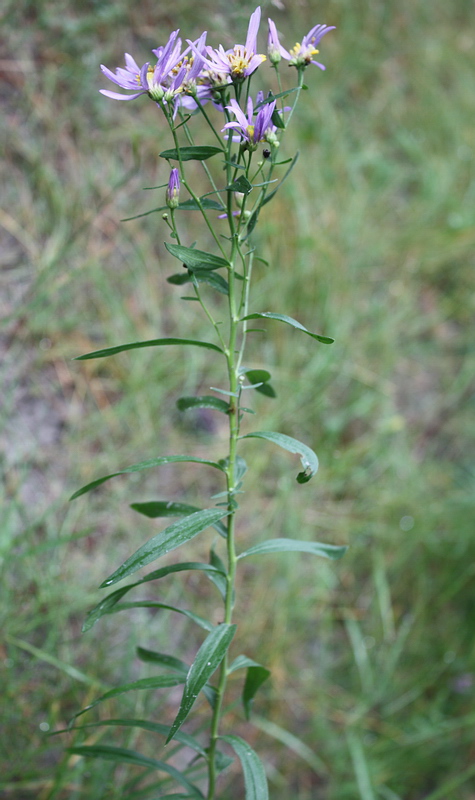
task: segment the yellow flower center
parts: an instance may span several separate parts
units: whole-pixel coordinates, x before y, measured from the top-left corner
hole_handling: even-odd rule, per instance
[[[246,69],[247,69],[254,54],[249,55],[246,50],[242,45],[235,45],[233,51],[227,55],[228,60],[231,68],[231,73],[233,77],[243,77]],[[262,62],[267,59],[265,55],[258,55]]]
[[[249,136],[250,141],[252,142],[254,138],[254,134],[255,126],[253,125],[248,125],[246,129],[247,132]]]

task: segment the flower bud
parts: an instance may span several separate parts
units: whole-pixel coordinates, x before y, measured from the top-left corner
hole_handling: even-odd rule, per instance
[[[179,175],[179,171],[177,168],[173,168],[171,171],[167,189],[166,192],[166,203],[170,209],[174,209],[178,207],[179,203],[180,180]]]

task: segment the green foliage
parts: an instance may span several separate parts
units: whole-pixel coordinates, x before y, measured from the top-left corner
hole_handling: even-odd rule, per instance
[[[377,797],[471,797],[473,708],[471,630],[473,475],[472,343],[473,157],[471,3],[330,3],[320,9],[289,6],[285,17],[286,47],[319,20],[337,24],[324,81],[316,88],[308,76],[310,108],[298,112],[299,135],[305,139],[293,177],[259,213],[269,270],[256,260],[257,307],[285,309],[310,327],[333,333],[337,344],[309,355],[305,342],[276,325],[263,349],[259,334],[250,335],[252,363],[270,362],[280,401],[275,408],[251,392],[271,427],[317,443],[324,467],[306,508],[289,493],[286,470],[263,448],[253,461],[253,477],[266,500],[279,486],[276,507],[253,508],[253,491],[245,495],[249,515],[242,527],[244,547],[263,539],[264,524],[278,536],[305,536],[353,543],[335,575],[332,562],[283,558],[268,559],[265,585],[255,579],[253,561],[242,562],[250,592],[243,600],[242,641],[280,671],[265,695],[265,709],[286,728],[298,733],[301,745],[254,716],[261,755],[272,764],[271,796],[287,799],[290,775],[295,800],[355,800],[365,775]],[[126,103],[107,106],[95,92],[98,62],[120,63],[124,38],[145,54],[152,32],[170,24],[201,26],[204,10],[212,28],[216,6],[142,4],[139,16],[127,4],[7,3],[4,22],[7,48],[2,129],[5,133],[3,296],[10,352],[3,361],[2,425],[8,415],[23,449],[9,447],[2,520],[4,667],[4,758],[0,790],[6,795],[105,798],[119,773],[114,762],[85,758],[61,768],[60,745],[42,732],[57,729],[84,701],[85,686],[117,683],[127,673],[126,646],[133,647],[135,632],[149,636],[150,618],[137,610],[132,630],[111,616],[81,641],[77,623],[95,602],[106,558],[125,558],[124,541],[141,543],[136,516],[128,510],[131,486],[117,482],[66,513],[56,505],[67,473],[69,490],[120,463],[130,463],[157,441],[161,452],[176,452],[176,441],[165,419],[180,394],[204,393],[218,378],[197,379],[207,351],[193,350],[183,388],[176,350],[145,350],[140,358],[88,363],[78,371],[71,356],[110,341],[112,319],[119,341],[147,340],[173,325],[180,306],[156,267],[157,217],[118,227],[116,220],[141,207],[144,166],[157,162],[157,110],[145,110],[138,144],[137,119]],[[130,476],[136,497],[184,496],[168,470],[163,475],[150,471]],[[197,566],[174,584],[162,583],[169,603],[188,603],[208,574]],[[42,407],[63,426],[57,439],[28,441],[29,424]],[[201,456],[215,428],[184,423],[191,444]],[[123,798],[140,791],[131,785],[138,768],[123,763]],[[197,502],[194,466],[187,472],[190,502]],[[226,9],[226,25],[254,7]],[[229,799],[244,795],[233,775],[228,786]],[[119,699],[130,707],[145,694],[131,692]],[[204,326],[191,322],[193,338],[206,338]],[[10,386],[12,373],[23,393],[20,403]],[[195,539],[187,558],[203,557]],[[73,419],[60,410],[74,397]],[[186,641],[196,644],[199,631],[190,626]],[[351,723],[355,736],[350,745],[342,731]],[[293,702],[280,702],[283,681]],[[135,746],[153,756],[142,738]],[[155,790],[162,797],[170,783]]]

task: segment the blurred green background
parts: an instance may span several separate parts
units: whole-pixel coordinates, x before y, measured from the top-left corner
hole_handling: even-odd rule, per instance
[[[352,545],[337,565],[296,555],[251,561],[241,571],[239,609],[242,650],[271,668],[274,676],[258,697],[249,726],[236,713],[233,730],[247,737],[266,763],[273,800],[474,800],[475,794],[474,535],[474,435],[473,277],[475,234],[474,30],[472,1],[425,0],[277,0],[262,7],[276,22],[288,48],[316,23],[337,25],[319,47],[328,71],[307,70],[305,92],[281,154],[302,153],[289,182],[261,217],[256,243],[271,266],[257,268],[253,308],[291,314],[312,330],[336,337],[333,347],[320,346],[284,326],[269,323],[267,336],[254,336],[249,363],[271,368],[278,400],[255,396],[260,428],[279,430],[308,442],[320,455],[321,469],[315,481],[298,487],[292,457],[249,442],[245,454],[253,470],[243,502],[240,532],[244,543],[279,534]],[[3,142],[0,275],[2,407],[0,437],[4,470],[0,555],[2,727],[0,795],[8,800],[152,797],[140,792],[142,771],[62,755],[71,738],[49,736],[106,687],[151,674],[133,655],[138,644],[191,658],[201,641],[192,624],[143,610],[104,619],[86,635],[79,633],[86,611],[99,600],[98,583],[157,528],[128,509],[129,502],[161,498],[203,502],[216,489],[207,470],[170,468],[114,480],[99,491],[68,505],[67,496],[90,479],[146,458],[171,453],[215,454],[223,444],[223,430],[212,415],[179,417],[174,401],[182,394],[205,392],[221,376],[206,354],[148,351],[80,364],[72,357],[102,345],[176,334],[208,337],[207,326],[164,278],[176,269],[162,244],[168,235],[159,214],[123,224],[120,219],[162,204],[162,195],[142,189],[167,181],[167,168],[156,155],[170,144],[159,109],[143,98],[126,105],[101,97],[98,88],[113,88],[99,73],[100,62],[115,70],[127,50],[140,62],[177,27],[193,39],[206,27],[211,44],[243,42],[252,4],[232,2],[60,0],[6,1],[0,59]],[[180,695],[134,693],[88,715],[171,719]],[[208,614],[215,600],[201,577],[179,578],[159,586],[159,598]],[[148,736],[94,727],[76,741],[120,743],[159,758],[161,743]],[[230,800],[243,797],[239,771],[223,775],[222,797]],[[208,533],[189,547],[188,557],[203,557],[212,537]],[[197,220],[190,214],[188,239],[207,244]]]

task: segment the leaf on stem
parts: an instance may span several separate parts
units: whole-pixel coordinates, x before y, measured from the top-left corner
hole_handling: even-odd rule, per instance
[[[297,475],[297,482],[302,483],[308,482],[317,472],[319,463],[316,455],[311,448],[292,437],[277,432],[267,431],[258,431],[240,437],[241,439],[252,438],[259,438],[267,440],[278,445],[289,452],[299,455],[304,470]]]
[[[242,700],[246,719],[249,720],[252,703],[257,692],[260,687],[269,677],[271,673],[270,670],[246,656],[242,655],[237,657],[228,669],[228,674],[242,668],[247,668],[247,672],[242,694]]]
[[[157,346],[188,345],[202,347],[223,353],[220,347],[212,343],[195,340],[172,338],[161,338],[146,341],[134,342],[102,349],[85,354],[75,358],[74,360],[87,360],[106,357],[130,350]]]
[[[271,379],[271,375],[267,370],[257,369],[244,369],[241,373],[246,375],[251,384],[262,384],[252,387],[257,391],[262,394],[269,397],[275,398],[276,394],[274,388],[267,382]]]
[[[167,738],[167,743],[172,739],[187,717],[198,695],[223,659],[230,645],[237,626],[224,623],[215,627],[205,640],[199,649],[195,659],[189,670],[186,680],[180,708]]]
[[[134,727],[158,733],[162,735],[167,735],[170,727],[167,725],[146,720],[131,718],[116,718],[75,726],[62,730],[53,731],[50,735],[54,735],[77,730],[83,730],[96,727]],[[203,757],[206,757],[206,752],[196,738],[180,731],[175,737],[177,741],[193,750]]]
[[[166,159],[186,161],[195,160],[204,161],[217,154],[220,153],[224,155],[224,151],[220,148],[213,146],[187,146],[179,148],[179,151],[174,148],[163,151],[159,154],[162,158]]]
[[[294,156],[288,169],[278,185],[270,194],[265,197],[262,203],[262,206],[268,203],[272,199],[288,177],[295,166],[299,157],[299,153],[298,150],[295,156]]]
[[[226,190],[233,192],[237,192],[245,194],[249,194],[252,190],[253,186],[245,176],[240,175],[233,183],[225,187],[225,191]]]
[[[71,501],[86,493],[112,478],[123,474],[134,473],[146,469],[170,463],[201,463],[215,468],[224,471],[220,463],[198,458],[187,456],[168,456],[150,459],[130,466],[114,473],[112,473],[97,479],[77,490],[70,498]]]
[[[229,744],[234,750],[241,762],[244,776],[245,790],[245,800],[268,800],[269,796],[267,780],[264,768],[262,763],[255,752],[246,741],[240,737],[232,735],[220,736],[221,740]]]
[[[184,682],[183,676],[169,675],[162,675],[138,680],[131,683],[124,684],[108,691],[81,710],[74,715],[73,719],[75,719],[88,711],[100,703],[104,701],[133,690],[142,690],[162,688],[168,688],[176,686]]]
[[[171,525],[152,538],[143,545],[133,554],[113,573],[100,585],[102,589],[121,580],[151,562],[173,550],[191,539],[214,523],[228,515],[228,510],[215,508],[198,511]]]
[[[143,600],[124,603],[114,605],[107,613],[111,614],[134,608],[152,608],[170,610],[185,616],[190,619],[203,629],[209,631],[213,629],[213,624],[204,618],[186,609],[181,609],[174,606],[153,601]]]
[[[193,784],[176,768],[165,762],[147,757],[135,751],[117,747],[104,745],[85,746],[77,746],[66,749],[69,753],[85,757],[94,758],[101,758],[105,760],[122,763],[126,763],[162,771],[170,775],[190,793],[188,796],[200,800],[204,800],[204,796],[200,790]]]
[[[144,515],[150,518],[170,517],[179,516],[186,516],[200,510],[198,507],[189,504],[167,501],[148,501],[150,502],[137,503],[131,504],[131,508]],[[212,527],[225,539],[227,535],[227,531],[225,526],[219,521],[212,524]]]
[[[222,294],[229,295],[229,289],[228,282],[219,274],[208,269],[196,268],[192,270],[192,274],[187,273],[177,273],[172,275],[167,278],[167,282],[173,285],[182,285],[193,282],[195,278],[198,284],[204,283],[210,286]],[[193,300],[199,299],[194,297]]]
[[[159,579],[178,572],[196,570],[215,575],[220,575],[219,571],[213,566],[205,563],[197,562],[181,562],[183,563],[174,564],[161,568],[150,573],[140,580],[116,590],[108,595],[95,606],[88,614],[82,628],[82,632],[89,630],[104,615],[110,613],[110,611],[121,598],[132,589],[144,583]]]
[[[280,552],[304,552],[336,560],[342,557],[349,548],[346,546],[339,546],[316,542],[311,542],[303,540],[297,540],[286,538],[278,538],[265,541],[252,547],[238,555],[238,560],[252,555],[273,553]]]
[[[180,659],[167,654],[149,650],[140,646],[136,648],[137,657],[143,662],[157,664],[164,666],[185,676],[189,669],[189,665]],[[168,733],[169,728],[164,726],[165,730],[164,732]]]
[[[186,396],[178,399],[176,405],[181,412],[191,408],[210,408],[221,412],[227,415],[229,412],[229,404],[219,398],[212,396]]]
[[[178,210],[201,210],[201,208],[223,211],[226,209],[222,204],[217,201],[208,198],[203,196],[199,198],[199,202],[193,198],[187,200],[182,202],[178,206]]]
[[[326,344],[330,344],[334,342],[334,338],[327,337],[317,334],[311,332],[295,319],[283,314],[272,312],[264,312],[260,313],[252,313],[242,318],[241,321],[260,318],[267,319],[271,319],[283,322],[305,333],[319,342]]]
[[[192,270],[198,268],[209,270],[214,270],[222,268],[227,268],[230,266],[228,261],[221,257],[210,253],[181,245],[176,244],[172,244],[165,242],[165,247],[172,255],[180,260],[187,268]]]

